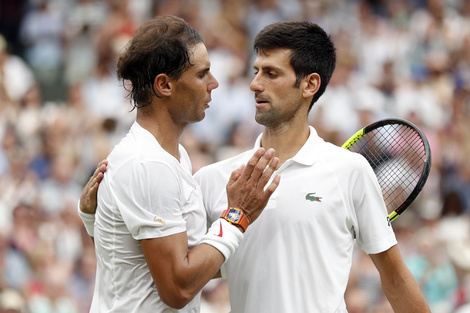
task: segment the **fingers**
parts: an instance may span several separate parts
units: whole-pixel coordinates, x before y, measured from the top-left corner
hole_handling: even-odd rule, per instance
[[[242,166],[237,170],[233,171],[226,189],[227,193],[228,205],[238,208],[244,212],[250,223],[257,219],[268,202],[270,197],[276,189],[280,182],[280,177],[278,174],[266,189],[265,188],[274,173],[280,165],[279,159],[274,156],[275,152],[272,148],[266,151],[262,148],[257,150],[244,167]]]
[[[105,172],[107,168],[107,164],[108,164],[106,159],[103,159],[98,165],[93,174],[85,186],[82,192],[80,199],[80,211],[91,214],[95,213],[96,208],[97,204],[97,194],[100,182],[101,182],[104,176],[104,172]]]
[[[103,175],[107,168],[107,163],[108,165],[106,158],[99,163],[92,176],[89,180],[86,186],[88,189],[97,184],[95,183],[100,183],[104,175]]]
[[[243,178],[247,177],[247,181],[256,186],[264,187],[269,180],[274,171],[277,167],[279,160],[274,157],[275,150],[271,148],[264,153],[260,157],[258,153],[262,153],[261,149],[257,151],[254,155],[249,161],[242,175],[242,179]],[[274,164],[270,163],[274,160]]]
[[[279,185],[281,176],[277,174],[271,183],[266,189],[264,193],[264,196],[266,201],[266,203]]]
[[[269,181],[274,172],[278,169],[280,163],[278,158],[277,157],[273,157],[270,159],[266,158],[262,158],[269,162],[265,165],[266,162],[261,162],[264,160],[262,160],[257,164],[262,166],[262,171],[259,173],[262,175],[258,176],[258,173],[256,168],[252,177],[254,178],[257,183],[258,188],[264,188],[264,187]]]
[[[257,182],[256,189],[260,194],[260,203],[266,205],[269,199],[274,192],[277,188],[280,182],[280,175],[276,175],[269,186],[264,190],[265,186],[269,181],[273,174],[278,168],[280,164],[278,157],[273,157],[269,163],[266,169],[259,178]]]
[[[263,148],[259,148],[250,159],[247,163],[240,177],[243,181],[247,181],[250,179],[260,160],[265,154],[265,149]],[[258,170],[260,167],[259,165]],[[274,154],[273,151],[272,154]]]
[[[275,149],[269,149],[265,152],[265,148],[259,148],[250,159],[247,164],[242,166],[236,170],[232,172],[227,186],[229,187],[239,180],[245,182],[250,186],[259,186],[264,187],[267,183],[275,170],[277,169],[279,162],[278,158],[274,158]]]
[[[229,187],[239,179],[242,173],[245,168],[245,167],[244,163],[241,167],[236,170],[232,172],[228,183],[227,186],[229,186]]]

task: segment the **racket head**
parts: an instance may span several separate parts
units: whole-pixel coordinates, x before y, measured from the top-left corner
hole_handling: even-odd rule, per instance
[[[431,164],[431,151],[429,143],[424,133],[414,124],[406,120],[394,118],[381,120],[368,125],[356,133],[343,144],[342,148],[358,153],[364,156],[374,170],[381,188],[389,216],[389,220],[393,221],[409,207],[423,188],[429,175]]]

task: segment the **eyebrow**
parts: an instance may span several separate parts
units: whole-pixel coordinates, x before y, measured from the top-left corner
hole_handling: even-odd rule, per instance
[[[278,71],[282,71],[282,68],[281,67],[277,67],[269,65],[261,66],[261,68],[256,67],[254,64],[253,69],[258,70],[269,71],[273,70]]]
[[[196,75],[203,74],[201,73],[206,73],[210,71],[210,66],[206,66],[200,69],[198,69],[194,68]]]
[[[210,71],[210,67],[205,67],[207,68],[204,68],[198,71],[199,74],[206,73]]]

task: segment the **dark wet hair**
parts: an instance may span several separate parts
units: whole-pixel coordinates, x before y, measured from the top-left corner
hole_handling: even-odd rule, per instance
[[[162,73],[167,74],[170,78],[178,79],[187,67],[190,66],[191,49],[198,43],[204,43],[202,36],[185,21],[181,18],[173,16],[159,16],[143,24],[137,31],[135,35],[130,41],[123,52],[120,56],[117,65],[117,70],[118,78],[123,80],[129,80],[132,86],[129,91],[129,96],[133,102],[135,108],[143,107],[151,103],[152,94],[158,96],[154,89],[154,80],[156,76]]]

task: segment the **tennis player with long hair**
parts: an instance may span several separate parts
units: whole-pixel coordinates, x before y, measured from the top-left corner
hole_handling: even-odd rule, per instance
[[[96,215],[79,210],[88,232],[94,239],[97,267],[95,286],[90,312],[136,312],[199,312],[200,290],[218,271],[220,267],[236,250],[248,226],[256,220],[279,183],[279,175],[268,186],[267,184],[278,163],[273,150],[258,149],[246,164],[233,171],[226,185],[227,199],[231,214],[217,220],[207,232],[201,189],[192,176],[191,163],[185,150],[178,141],[187,124],[202,121],[211,98],[211,91],[219,85],[211,73],[207,50],[199,33],[179,17],[163,16],[149,21],[142,25],[119,58],[117,69],[119,77],[131,83],[130,94],[136,109],[136,120],[127,134],[99,167],[107,167],[106,174],[99,176],[100,184]],[[96,196],[96,183],[90,192]]]

